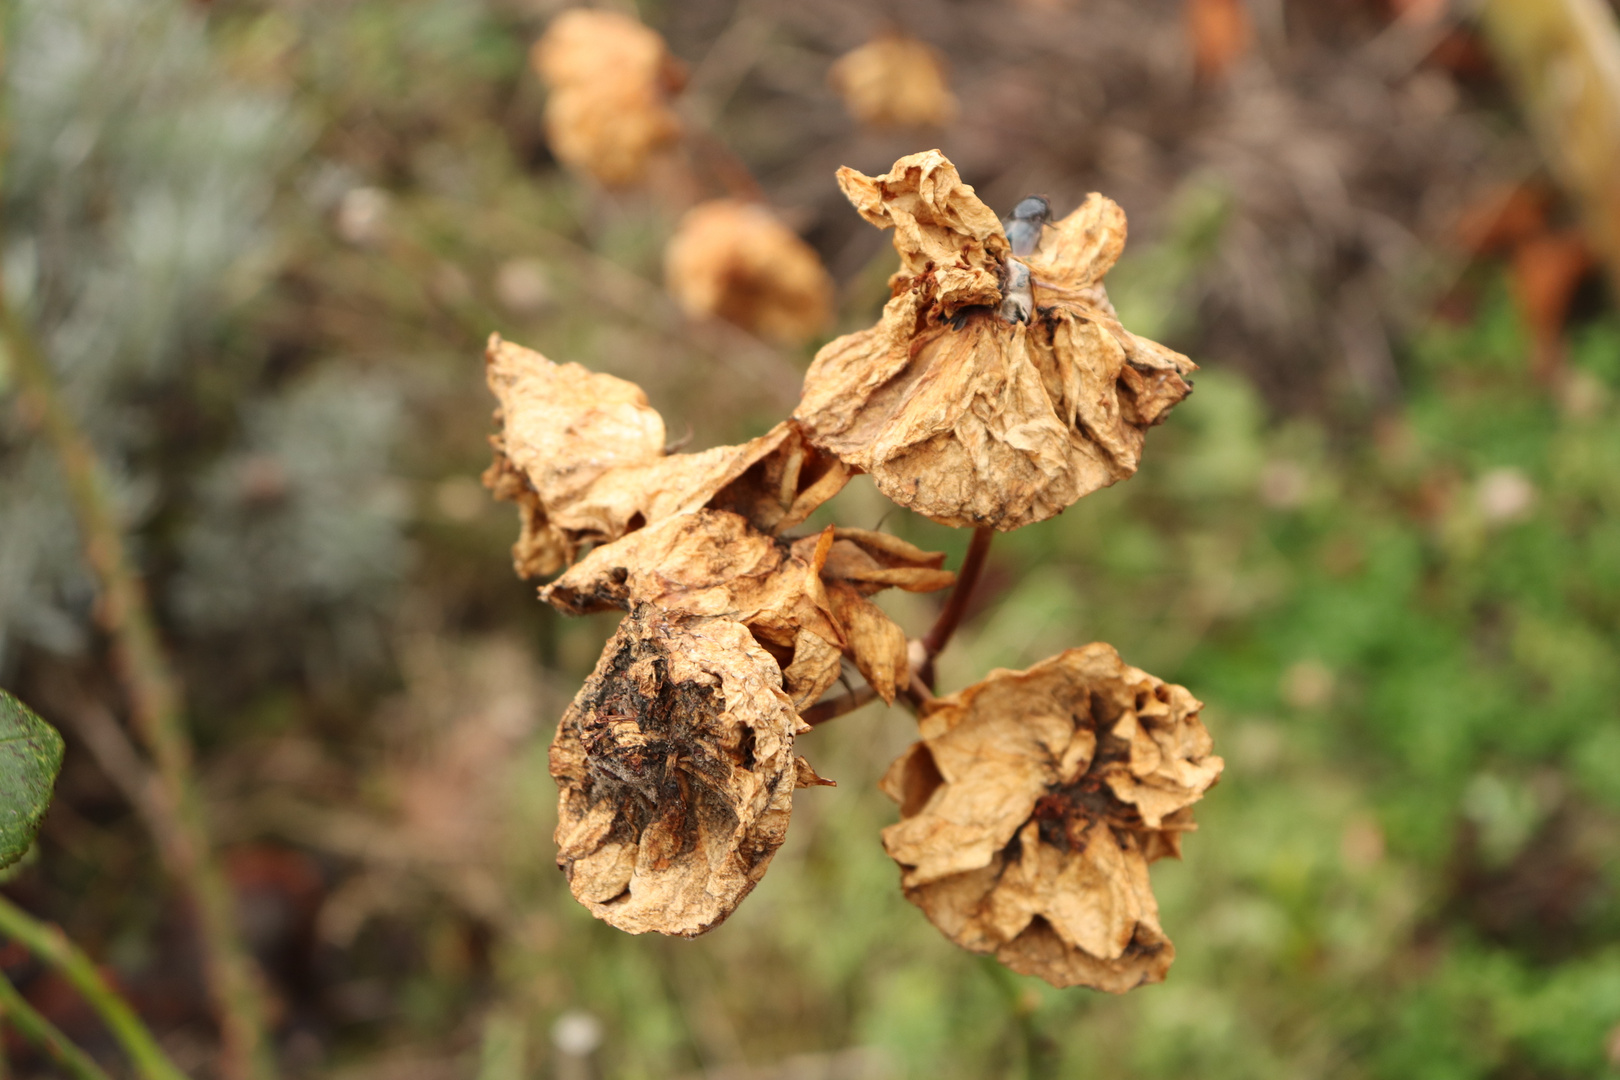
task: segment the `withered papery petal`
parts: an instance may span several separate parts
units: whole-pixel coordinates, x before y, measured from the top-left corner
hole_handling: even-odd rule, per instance
[[[782,687],[777,664],[742,625],[725,618],[675,617],[643,604],[626,618],[560,723],[551,751],[551,771],[559,786],[558,861],[576,898],[598,917],[627,932],[696,936],[720,923],[760,879],[787,831],[794,787],[819,780],[793,753],[793,740],[801,722]]]
[[[1081,497],[1132,475],[1138,467],[1146,431],[1190,392],[1191,360],[1122,328],[1102,281],[1125,245],[1125,219],[1117,204],[1095,193],[1064,220],[1046,228],[1034,255],[1011,257],[1000,224],[937,151],[902,159],[885,177],[871,178],[843,169],[839,181],[861,214],[876,225],[894,225],[902,269],[891,281],[892,296],[877,326],[836,339],[819,352],[807,374],[797,417],[813,443],[872,475],[880,490],[896,502],[950,526],[1012,529],[1053,516]],[[1014,269],[1028,273],[1034,316],[1025,324],[1001,316],[1002,282]]]
[[[1175,952],[1162,930],[1148,880],[1148,862],[1179,853],[1179,834],[1192,828],[1190,808],[1217,780],[1223,767],[1198,716],[1201,705],[1185,690],[1124,664],[1111,646],[1096,644],[1065,652],[1022,672],[998,670],[976,685],[932,703],[920,724],[921,741],[892,765],[881,786],[901,807],[902,821],[883,830],[885,847],[901,866],[904,892],[955,943],[1060,986],[1086,985],[1116,993],[1163,979]]]
[[[901,541],[854,529],[855,539],[836,539],[837,529],[790,543],[764,535],[736,512],[704,509],[661,519],[614,542],[600,546],[540,591],[541,598],[566,614],[582,614],[649,603],[673,615],[723,617],[743,624],[781,660],[785,689],[801,709],[812,703],[839,675],[839,655],[847,655],[878,692],[890,702],[908,671],[905,633],[865,596],[891,584],[920,591],[952,584],[955,575],[937,568],[944,555],[925,552]]]
[[[959,306],[999,302],[1001,263],[1010,249],[998,217],[962,180],[954,165],[938,150],[901,157],[888,174],[872,178],[846,166],[837,171],[840,189],[865,219],[880,228],[895,228],[894,245],[901,258],[900,278],[910,278],[907,288],[921,287],[927,298],[953,312]],[[897,281],[890,284],[898,294]]]
[[[798,523],[841,489],[851,473],[839,460],[810,446],[791,420],[744,444],[685,454],[665,453],[665,423],[635,384],[573,364],[555,364],[539,353],[492,335],[486,353],[487,379],[499,403],[502,433],[492,438],[496,458],[484,481],[498,497],[519,503],[523,530],[513,554],[519,574],[529,578],[553,573],[574,560],[582,545],[614,540],[647,523],[708,506],[738,511],[759,529],[776,532]]]

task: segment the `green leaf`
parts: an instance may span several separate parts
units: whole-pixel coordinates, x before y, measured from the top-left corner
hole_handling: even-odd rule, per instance
[[[53,785],[62,763],[64,744],[59,733],[6,691],[0,689],[0,869],[13,864],[25,854],[32,842],[51,799]]]

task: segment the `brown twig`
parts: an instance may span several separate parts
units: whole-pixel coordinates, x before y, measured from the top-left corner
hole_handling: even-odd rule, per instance
[[[853,711],[877,699],[879,695],[868,685],[864,685],[838,697],[819,702],[801,713],[801,717],[808,725],[815,726],[829,721]]]
[[[151,801],[155,838],[167,870],[188,892],[196,910],[208,984],[219,1017],[222,1039],[221,1073],[230,1080],[255,1080],[274,1076],[256,973],[239,937],[232,895],[209,838],[203,806],[194,777],[192,744],[182,718],[180,689],[163,652],[141,579],[129,559],[114,504],[93,447],[61,400],[50,368],[27,325],[9,303],[0,282],[0,331],[27,407],[58,456],[85,547],[86,557],[100,588],[96,618],[112,639],[115,662],[129,700],[132,726],[151,755],[158,778]]]
[[[917,673],[922,685],[931,692],[935,686],[935,659],[948,644],[961,622],[983,569],[995,531],[987,526],[975,530],[952,591],[934,624],[922,640],[925,658]]]

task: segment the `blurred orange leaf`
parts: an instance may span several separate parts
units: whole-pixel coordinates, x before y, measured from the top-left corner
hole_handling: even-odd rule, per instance
[[[1252,43],[1252,23],[1243,0],[1186,0],[1185,16],[1197,74],[1201,81],[1210,82],[1220,81]]]

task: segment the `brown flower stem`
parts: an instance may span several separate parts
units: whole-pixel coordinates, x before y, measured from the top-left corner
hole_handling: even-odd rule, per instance
[[[182,718],[180,689],[163,651],[141,579],[129,559],[113,499],[93,447],[62,401],[52,372],[31,331],[6,298],[0,282],[0,332],[26,408],[58,456],[90,565],[100,588],[96,617],[112,639],[115,662],[129,700],[133,727],[153,759],[159,782],[152,801],[157,845],[167,870],[187,891],[195,909],[207,980],[222,1031],[221,1073],[229,1080],[257,1080],[274,1076],[258,976],[240,940],[232,895],[209,838],[203,802],[196,784],[191,740]]]
[[[141,1080],[185,1080],[185,1075],[168,1058],[153,1035],[125,999],[103,977],[89,957],[71,943],[59,928],[41,922],[0,896],[0,933],[26,947],[36,958],[59,971],[84,997],[127,1053]],[[15,1022],[14,1010],[20,999],[5,1001],[5,991],[17,992],[0,976],[0,1012]],[[89,1074],[63,1062],[76,1075],[105,1076],[98,1068]],[[19,1030],[32,1039],[39,1040],[18,1024]],[[75,1053],[82,1053],[69,1042],[66,1046]],[[47,1046],[54,1056],[57,1050]]]
[[[976,529],[958,573],[955,585],[936,621],[922,641],[926,658],[917,673],[922,683],[931,692],[935,686],[935,658],[947,645],[961,622],[983,569],[995,531],[989,527],[981,527]]]
[[[80,1048],[74,1044],[52,1023],[32,1008],[11,983],[0,973],[0,1019],[28,1041],[36,1045],[67,1075],[76,1080],[111,1080],[108,1074]]]
[[[801,713],[801,717],[807,724],[814,726],[830,721],[855,710],[878,698],[877,692],[867,685],[863,685],[838,697],[819,702]]]

